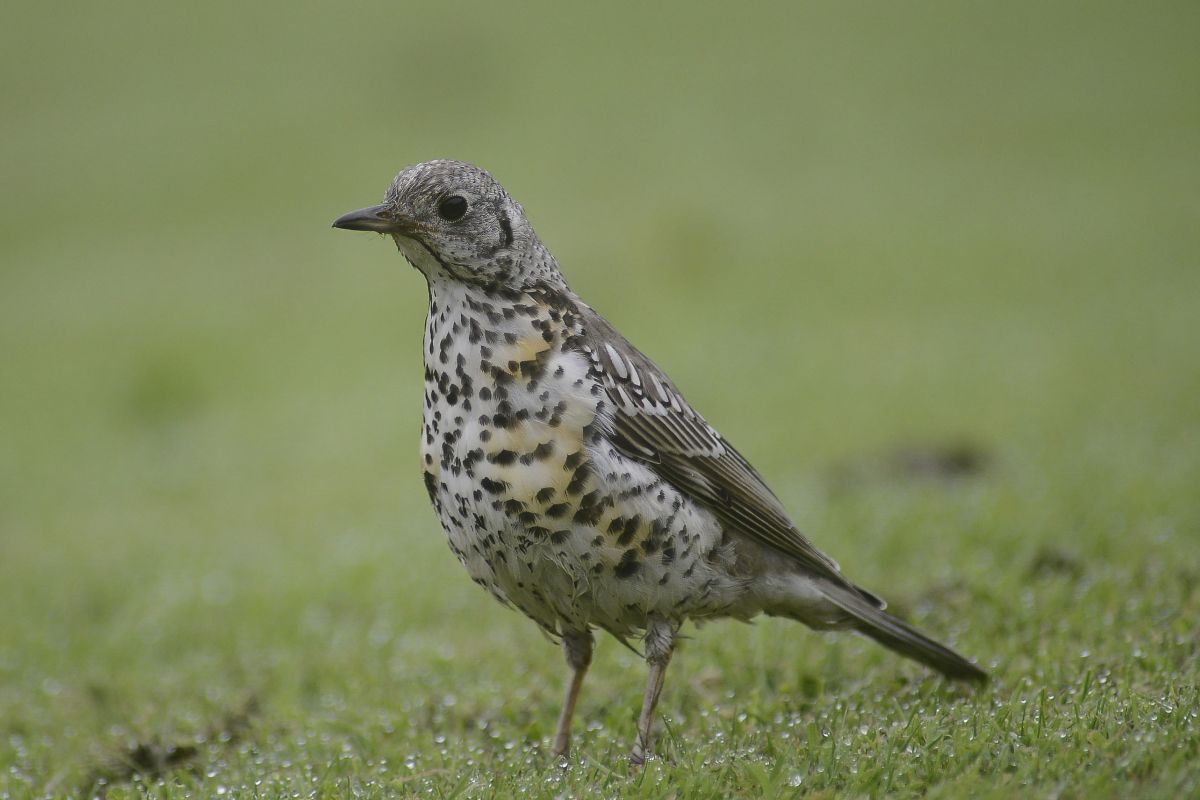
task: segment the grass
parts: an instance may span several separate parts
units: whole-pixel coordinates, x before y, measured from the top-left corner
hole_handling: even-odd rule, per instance
[[[300,10],[280,4],[210,4],[185,10],[150,4],[14,9],[0,36],[0,352],[0,797],[615,796],[1185,797],[1200,793],[1197,620],[1200,616],[1200,275],[1196,7],[1051,4],[787,7],[735,12],[721,5],[598,7],[569,13],[550,5]],[[575,759],[563,770],[546,753],[565,673],[558,651],[467,581],[444,544],[416,471],[423,287],[384,241],[327,230],[336,214],[375,201],[401,165],[445,154],[488,165],[523,203],[577,290],[670,372],[699,408],[752,459],[813,539],[895,608],[991,667],[994,682],[975,694],[946,685],[860,638],[820,636],[779,620],[692,629],[664,691],[662,757],[633,775],[624,766],[645,672],[633,654],[604,639],[580,706]],[[895,453],[966,447],[983,466],[952,478],[898,466]]]

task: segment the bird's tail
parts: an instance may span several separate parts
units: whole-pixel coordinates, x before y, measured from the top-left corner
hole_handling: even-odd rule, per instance
[[[955,651],[929,638],[914,628],[884,611],[850,588],[827,584],[821,588],[827,598],[854,619],[857,630],[890,649],[940,672],[948,678],[983,683],[989,678],[986,672]]]

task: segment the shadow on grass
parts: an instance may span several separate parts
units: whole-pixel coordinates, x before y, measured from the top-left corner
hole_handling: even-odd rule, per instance
[[[866,456],[836,465],[829,470],[829,483],[835,492],[848,492],[873,484],[903,483],[922,481],[951,481],[981,476],[993,467],[995,459],[987,448],[975,442],[961,440],[955,441],[898,445],[880,454]]]
[[[82,784],[80,795],[88,797],[105,796],[110,788],[124,784],[155,781],[180,770],[187,770],[198,774],[205,744],[218,743],[223,747],[235,745],[243,738],[259,711],[259,703],[255,695],[250,695],[237,706],[224,714],[201,734],[189,741],[166,742],[153,738],[136,741],[103,758],[90,772]]]

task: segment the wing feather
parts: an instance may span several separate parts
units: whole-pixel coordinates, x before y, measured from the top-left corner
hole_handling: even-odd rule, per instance
[[[792,523],[782,505],[751,466],[711,425],[695,412],[663,372],[595,312],[581,303],[579,309],[584,325],[582,349],[590,359],[592,378],[601,384],[615,409],[613,416],[613,442],[629,456],[649,464],[678,489],[715,513],[724,523],[792,557],[814,573],[859,592],[842,575],[837,564],[811,544]]]

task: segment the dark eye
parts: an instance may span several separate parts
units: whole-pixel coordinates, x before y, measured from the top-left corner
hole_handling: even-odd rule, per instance
[[[467,200],[463,197],[458,195],[451,195],[440,200],[437,207],[437,213],[442,219],[452,222],[459,220],[464,216],[467,210],[468,206]]]

